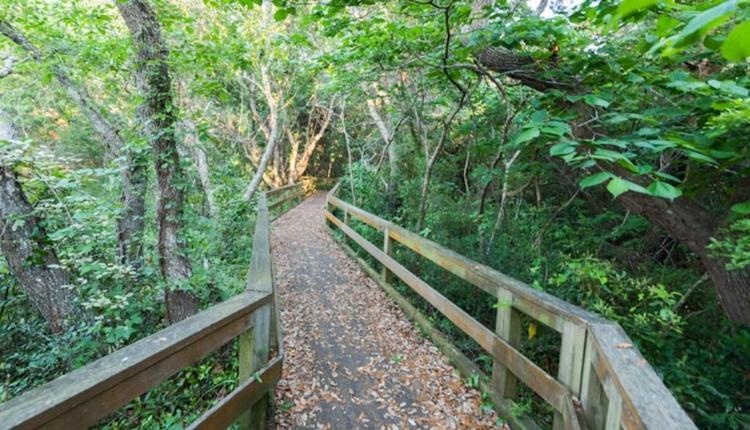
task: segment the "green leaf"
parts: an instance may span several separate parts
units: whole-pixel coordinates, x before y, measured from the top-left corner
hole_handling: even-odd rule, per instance
[[[282,9],[277,9],[273,16],[274,20],[278,21],[282,21],[289,15],[289,11],[284,8],[280,8]]]
[[[513,141],[514,144],[520,144],[532,140],[540,135],[540,130],[537,128],[530,128],[523,131],[516,136]]]
[[[711,164],[715,164],[717,163],[715,159],[709,156],[699,152],[691,150],[686,150],[685,152],[688,157],[693,159],[697,161],[703,162]]]
[[[565,155],[571,153],[575,151],[575,146],[570,142],[564,141],[566,142],[561,142],[556,144],[551,147],[549,151],[550,155],[554,156],[558,156]]]
[[[746,215],[750,214],[750,201],[746,201],[746,202],[736,204],[731,207],[731,211],[738,214],[742,215]]]
[[[745,21],[734,28],[728,35],[721,48],[721,53],[727,61],[741,62],[745,61],[750,55],[750,21]]]
[[[541,132],[558,136],[562,136],[571,132],[570,126],[568,124],[558,121],[551,121],[541,126]]]
[[[672,200],[682,195],[681,190],[665,182],[658,181],[654,181],[648,186],[647,191],[653,196],[666,198]]]
[[[594,152],[592,156],[594,158],[600,159],[604,159],[609,161],[613,161],[627,158],[622,153],[606,149],[601,148],[597,148]]]
[[[610,181],[607,186],[607,190],[616,198],[623,193],[629,190],[629,188],[626,181],[618,177],[613,177]]]
[[[704,11],[692,19],[674,39],[672,42],[675,46],[684,39],[698,31],[706,31],[718,25],[730,13],[736,9],[736,0],[728,0],[714,7]]]
[[[616,198],[621,194],[627,191],[632,191],[641,193],[646,194],[650,194],[648,190],[641,186],[637,184],[627,180],[614,176],[607,186],[607,190]]]
[[[622,18],[625,18],[641,10],[647,9],[657,3],[657,0],[624,0],[619,6],[617,10],[617,15]]]
[[[592,95],[587,95],[585,96],[584,97],[584,102],[590,106],[606,108],[608,107],[610,103],[606,100],[600,97],[599,97]]]
[[[612,178],[614,176],[608,172],[602,172],[587,177],[579,181],[579,186],[582,188],[586,188],[601,184],[608,179]]]
[[[713,88],[718,89],[726,93],[742,97],[748,97],[748,90],[745,88],[737,84],[733,81],[729,80],[719,81],[714,79],[707,81],[708,85]]]

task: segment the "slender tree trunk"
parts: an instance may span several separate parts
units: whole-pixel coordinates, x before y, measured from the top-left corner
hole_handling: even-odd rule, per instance
[[[347,153],[348,163],[349,177],[350,187],[350,191],[352,199],[352,203],[356,206],[357,202],[355,191],[354,179],[352,163],[352,155],[350,141],[350,137],[347,131],[345,122],[345,114],[346,108],[344,103],[342,102],[340,119],[341,123],[342,134],[344,135]]]
[[[447,140],[451,125],[465,104],[469,97],[469,93],[464,91],[454,110],[448,118],[442,125],[441,132],[438,142],[430,155],[429,148],[428,138],[423,131],[423,125],[415,109],[415,118],[418,122],[417,128],[421,129],[420,137],[425,150],[426,164],[420,196],[417,224],[417,231],[421,231],[423,227],[427,212],[429,187],[433,168]]]
[[[243,195],[244,200],[249,201],[256,191],[271,158],[278,140],[279,132],[278,109],[278,101],[273,94],[267,68],[265,65],[261,67],[261,88],[266,99],[269,110],[267,121],[266,147],[260,160],[254,176],[248,185]]]
[[[296,162],[296,166],[293,172],[292,181],[295,182],[306,172],[311,158],[320,141],[322,140],[329,125],[333,114],[332,108],[327,108],[323,121],[317,133],[316,133],[307,141],[300,159]]]
[[[398,180],[398,173],[399,165],[398,154],[394,139],[394,134],[392,130],[390,130],[385,121],[378,111],[374,99],[368,99],[367,102],[368,112],[370,116],[375,124],[384,143],[386,145],[389,165],[389,181],[388,188],[391,193],[395,192],[396,185]]]
[[[185,144],[191,153],[193,161],[199,177],[208,208],[209,215],[213,218],[217,217],[219,212],[218,207],[215,201],[214,190],[211,183],[210,176],[210,171],[208,161],[208,157],[205,150],[200,146],[195,124],[189,120],[183,120],[186,131]]]
[[[296,164],[298,156],[299,146],[299,141],[290,128],[287,128],[286,132],[287,134],[287,139],[289,142],[291,148],[289,158],[288,175],[287,175],[290,179],[290,183],[295,183],[294,173],[296,170]]]
[[[153,11],[144,0],[133,0],[123,1],[115,0],[116,5],[131,34],[136,52],[136,84],[143,101],[139,108],[139,114],[145,133],[153,148],[158,190],[157,209],[158,238],[157,243],[161,273],[166,282],[165,297],[168,322],[174,323],[196,313],[198,309],[198,301],[195,295],[182,287],[190,279],[192,272],[191,264],[184,254],[184,245],[181,235],[185,183],[178,153],[175,133],[176,119],[176,108],[173,100],[172,83],[168,62],[168,50],[162,38],[160,26]]]
[[[510,170],[515,161],[520,154],[521,150],[516,150],[508,161],[504,163],[503,181],[501,194],[501,198],[495,223],[485,250],[485,255],[488,255],[491,246],[494,241],[495,235],[502,225],[504,220],[506,203],[508,196],[508,186],[510,174]]]
[[[11,167],[0,164],[0,246],[9,268],[33,304],[43,316],[53,332],[61,332],[73,318],[79,317],[80,312],[75,301],[75,296],[72,290],[68,288],[69,276],[67,272],[61,265],[54,250],[47,239],[45,230],[40,220],[33,212],[33,208],[27,199]],[[0,141],[17,141],[17,133],[8,115],[0,109]]]

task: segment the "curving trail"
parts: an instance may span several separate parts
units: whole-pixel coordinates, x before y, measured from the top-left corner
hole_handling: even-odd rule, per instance
[[[496,415],[480,409],[480,393],[465,386],[447,360],[431,343],[423,338],[396,305],[392,304],[383,291],[350,260],[327,233],[323,221],[324,194],[318,193],[275,221],[272,227],[273,256],[284,331],[285,360],[283,377],[276,389],[276,425],[283,429],[485,429],[495,428]]]

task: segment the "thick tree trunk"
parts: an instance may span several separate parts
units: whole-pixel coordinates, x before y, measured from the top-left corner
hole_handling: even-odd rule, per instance
[[[78,316],[80,309],[76,306],[74,293],[68,288],[69,276],[66,270],[61,266],[56,254],[47,240],[45,230],[40,221],[33,213],[33,208],[27,199],[12,169],[8,166],[0,165],[0,246],[9,268],[31,301],[48,323],[53,332],[61,332],[70,320]],[[7,114],[0,110],[0,140],[9,141],[17,140],[15,129]]]
[[[712,237],[719,237],[720,221],[723,217],[718,217],[704,209],[688,198],[683,197],[670,201],[628,191],[617,199],[625,208],[644,217],[654,224],[662,228],[673,238],[686,246],[699,257],[714,285],[720,302],[728,317],[734,322],[750,326],[750,269],[728,270],[724,259],[713,257],[707,247]]]
[[[145,205],[145,196],[147,179],[144,159],[131,151],[127,151],[124,140],[121,136],[119,128],[109,121],[95,104],[84,86],[77,85],[69,76],[64,69],[58,66],[52,66],[52,72],[60,84],[90,122],[94,130],[103,140],[113,158],[117,159],[121,177],[121,200],[124,210],[117,220],[118,252],[121,263],[140,267],[142,254]],[[0,20],[0,32],[30,54],[37,62],[42,60],[42,52],[26,38],[21,32],[6,21]]]
[[[158,190],[156,214],[158,227],[157,247],[159,252],[161,273],[167,284],[165,295],[168,321],[172,324],[198,312],[198,301],[193,293],[180,287],[191,278],[192,270],[189,260],[184,254],[184,245],[181,235],[185,180],[180,164],[175,133],[176,119],[176,109],[173,98],[172,84],[168,62],[168,50],[162,38],[160,26],[153,11],[144,0],[114,1],[131,34],[136,52],[136,84],[143,101],[139,108],[139,114],[145,133],[153,148]]]

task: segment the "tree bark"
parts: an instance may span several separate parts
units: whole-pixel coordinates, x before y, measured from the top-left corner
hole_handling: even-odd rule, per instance
[[[69,274],[61,265],[55,252],[47,240],[46,233],[41,221],[33,212],[33,208],[27,199],[11,167],[0,164],[0,246],[9,268],[31,301],[47,322],[52,332],[61,332],[75,318],[80,314],[73,291],[69,288]],[[0,141],[17,141],[17,133],[8,115],[0,109]]]
[[[397,148],[394,142],[394,132],[387,126],[385,121],[377,109],[376,104],[374,99],[368,99],[366,102],[369,114],[376,126],[383,141],[386,146],[389,164],[389,181],[388,188],[391,193],[395,192],[395,188],[398,180],[398,174],[399,164]]]
[[[720,238],[723,216],[718,217],[686,197],[680,197],[672,201],[657,198],[634,192],[627,192],[618,197],[618,201],[627,209],[646,218],[652,223],[662,228],[673,238],[686,246],[697,255],[712,280],[720,302],[730,320],[743,325],[750,326],[750,268],[735,270],[727,270],[725,259],[714,257],[707,247],[712,237]]]
[[[290,178],[290,182],[294,184],[294,173],[292,173],[296,171],[296,165],[298,156],[299,148],[299,140],[294,134],[291,128],[287,128],[286,132],[288,140],[290,144],[290,150],[288,172],[288,177]]]
[[[136,52],[136,84],[143,101],[138,110],[145,134],[153,149],[158,192],[156,213],[158,228],[157,243],[161,273],[166,282],[165,295],[168,321],[172,324],[198,312],[198,300],[193,293],[183,288],[191,276],[192,268],[189,260],[184,254],[184,243],[181,236],[185,181],[178,152],[175,132],[176,120],[176,109],[173,98],[172,81],[168,64],[168,50],[162,38],[160,26],[152,9],[144,0],[134,0],[122,1],[116,0],[115,3],[131,34]]]
[[[261,126],[266,136],[266,147],[260,160],[254,176],[248,185],[243,195],[244,200],[249,201],[256,191],[271,158],[278,140],[279,132],[278,109],[278,101],[273,94],[267,68],[266,66],[261,66],[261,78],[262,82],[260,86],[266,100],[269,110],[267,121],[267,126]]]
[[[300,159],[296,161],[294,170],[293,170],[291,178],[292,182],[296,182],[307,170],[310,160],[317,146],[322,139],[330,123],[333,112],[331,108],[327,108],[323,121],[317,133],[315,133],[310,139],[309,135]],[[315,127],[312,124],[308,129],[309,130]]]
[[[53,64],[52,69],[53,74],[73,102],[77,104],[82,113],[86,116],[95,132],[100,136],[106,145],[111,157],[117,160],[121,178],[121,202],[124,210],[117,219],[118,255],[121,263],[130,265],[137,268],[141,265],[143,246],[143,238],[147,176],[144,159],[133,151],[127,151],[125,142],[120,133],[119,127],[109,121],[90,96],[84,86],[76,84],[62,67]],[[29,54],[37,61],[41,61],[43,57],[41,51],[34,45],[16,28],[4,20],[0,20],[0,32]]]
[[[190,120],[183,120],[186,134],[184,142],[192,157],[196,169],[198,173],[199,178],[207,204],[210,217],[215,218],[218,216],[219,212],[215,199],[214,190],[210,178],[210,171],[208,161],[208,157],[205,150],[200,146],[195,124]]]
[[[419,135],[423,145],[425,156],[425,167],[421,190],[420,191],[420,197],[417,222],[417,231],[421,231],[424,225],[428,207],[428,200],[429,188],[432,172],[439,155],[447,140],[451,125],[465,104],[469,96],[468,92],[464,91],[454,110],[448,118],[442,125],[441,132],[438,142],[430,154],[428,138],[423,128],[425,126],[421,123],[421,119],[414,108],[415,118],[419,124],[418,128],[422,129]]]

